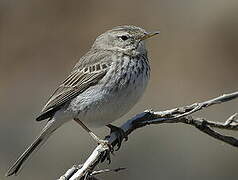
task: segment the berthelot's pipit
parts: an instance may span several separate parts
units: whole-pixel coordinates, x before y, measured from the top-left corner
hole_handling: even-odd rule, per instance
[[[97,127],[107,125],[120,117],[129,111],[136,103],[142,95],[147,85],[150,74],[150,69],[144,40],[160,33],[159,32],[147,33],[144,29],[134,26],[120,26],[109,30],[97,37],[91,48],[77,63],[68,77],[62,82],[49,99],[36,120],[40,121],[48,119],[48,122],[36,139],[25,151],[10,168],[6,174],[8,176],[17,174],[23,164],[31,154],[33,152],[40,148],[53,133],[57,129],[66,122],[73,119],[83,127],[96,140],[100,143],[105,143],[105,141],[99,139],[88,127]]]

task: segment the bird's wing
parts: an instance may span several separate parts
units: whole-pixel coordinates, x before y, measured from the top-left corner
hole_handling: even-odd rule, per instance
[[[79,68],[75,67],[72,72],[61,84],[55,91],[49,99],[39,115],[36,119],[38,121],[53,117],[56,111],[57,111],[66,103],[71,101],[71,100],[90,87],[96,84],[104,77],[107,72],[110,65],[110,63],[106,62],[100,62],[96,63],[90,64],[84,66],[84,68]]]

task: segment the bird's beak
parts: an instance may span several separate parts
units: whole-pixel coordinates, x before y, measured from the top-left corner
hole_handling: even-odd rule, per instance
[[[144,40],[154,36],[161,33],[159,32],[161,31],[157,31],[155,32],[151,32],[147,33],[139,39]]]

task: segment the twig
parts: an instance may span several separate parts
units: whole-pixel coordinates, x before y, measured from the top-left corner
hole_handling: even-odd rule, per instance
[[[102,170],[94,171],[90,174],[91,176],[100,174],[104,173],[113,172],[117,172],[127,169],[125,168],[118,168],[114,169],[106,169]]]
[[[221,129],[226,129],[226,123],[223,123],[225,124],[214,122],[204,120],[206,119],[200,118],[192,118],[190,115],[189,117],[185,117],[182,119],[183,123],[191,125],[195,127],[206,134],[216,139],[224,142],[233,146],[238,147],[238,139],[237,139],[233,137],[224,135],[210,128],[211,126],[208,124],[212,124],[213,126],[213,127]],[[232,125],[227,126],[227,129],[230,130],[238,130],[238,124],[230,126]]]
[[[216,98],[203,102],[181,107],[168,110],[164,111],[153,112],[152,110],[148,110],[135,116],[123,124],[120,128],[124,131],[127,136],[131,134],[135,130],[143,127],[147,125],[155,124],[172,123],[181,123],[188,124],[196,128],[202,132],[212,137],[229,144],[235,147],[238,147],[238,140],[234,137],[223,135],[211,129],[212,128],[224,129],[229,130],[238,130],[237,113],[233,115],[224,123],[217,122],[204,120],[203,118],[194,118],[190,116],[192,114],[203,109],[213,105],[233,100],[233,99],[238,98],[238,91],[230,94],[225,94]],[[81,168],[80,168],[75,172],[72,177],[70,176],[69,180],[78,180],[83,177],[87,174],[93,172],[93,170],[99,163],[102,157],[103,153],[105,153],[109,148],[105,146],[98,145],[86,161]],[[117,137],[114,131],[107,139],[112,146],[114,147],[117,141]],[[68,170],[64,176],[67,174]]]
[[[69,169],[67,170],[65,174],[61,176],[58,180],[68,180],[71,176],[72,178],[72,176],[76,171],[82,167],[82,165],[74,165]]]

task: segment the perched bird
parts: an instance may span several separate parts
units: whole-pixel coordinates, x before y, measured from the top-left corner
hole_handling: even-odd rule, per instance
[[[159,32],[147,33],[144,29],[134,26],[129,25],[127,26],[120,26],[109,30],[97,37],[91,48],[77,63],[69,75],[58,87],[43,108],[36,120],[41,121],[47,119],[49,120],[37,138],[25,151],[7,171],[6,176],[17,174],[24,162],[30,157],[31,153],[40,148],[53,133],[57,129],[67,121],[74,120],[82,126],[94,139],[100,143],[107,143],[99,138],[87,127],[98,127],[107,125],[127,113],[137,102],[144,92],[150,76],[150,69],[144,40],[160,33]]]

